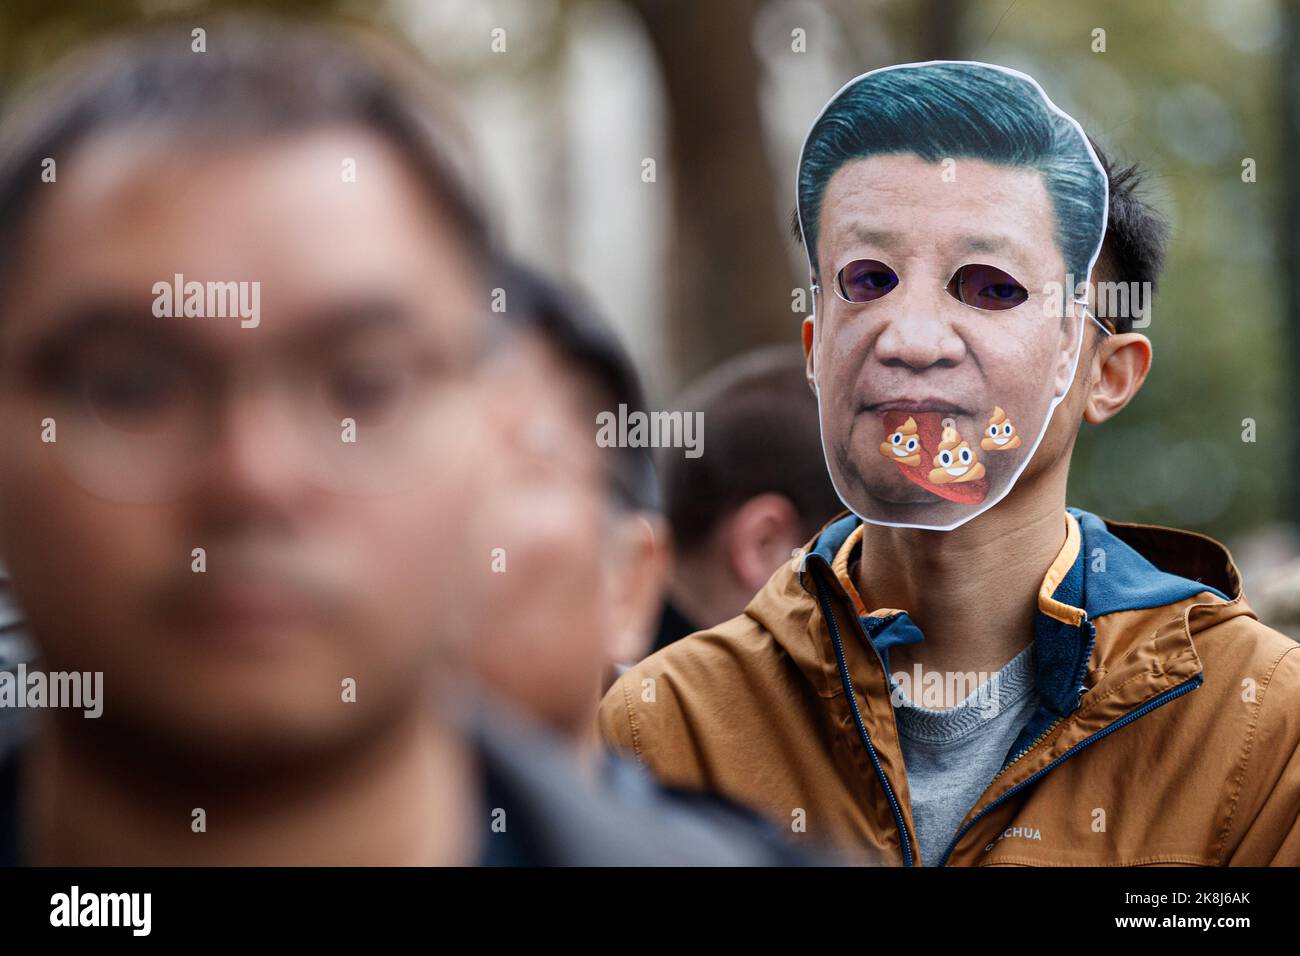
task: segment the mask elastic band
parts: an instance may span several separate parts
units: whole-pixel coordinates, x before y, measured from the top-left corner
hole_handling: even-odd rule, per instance
[[[1093,313],[1086,300],[1074,299],[1073,303],[1082,307],[1086,314],[1101,330],[1108,338],[1114,333]]]

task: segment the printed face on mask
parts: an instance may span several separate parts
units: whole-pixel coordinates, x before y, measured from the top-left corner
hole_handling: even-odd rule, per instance
[[[1107,214],[1107,177],[1079,126],[1053,106],[1036,84],[1023,74],[980,63],[937,62],[888,68],[858,77],[835,95],[809,131],[798,171],[798,211],[813,280],[814,306],[809,362],[819,401],[821,432],[829,472],[843,502],[866,522],[951,531],[997,504],[1026,470],[1075,374],[1087,313],[1086,299],[1076,299],[1098,256]]]
[[[859,159],[838,170],[825,193],[818,254],[825,275],[819,301],[814,363],[827,461],[840,496],[863,516],[895,523],[942,526],[959,520],[1012,481],[1028,457],[1052,407],[1071,381],[1082,321],[1060,304],[1067,266],[1056,244],[1051,200],[1038,172],[965,159],[955,182],[944,182],[941,168],[912,154]]]

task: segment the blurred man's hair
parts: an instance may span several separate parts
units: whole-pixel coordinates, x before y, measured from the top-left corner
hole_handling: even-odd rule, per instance
[[[395,41],[371,32],[258,17],[229,17],[207,23],[206,52],[192,52],[190,26],[167,25],[100,41],[71,54],[7,109],[0,125],[0,278],[23,228],[25,215],[42,189],[42,164],[48,157],[62,163],[96,134],[121,133],[224,145],[242,140],[261,140],[327,126],[360,126],[391,144],[419,177],[436,209],[451,217],[471,254],[488,247],[487,227],[471,187],[466,142],[426,63]]]
[[[1137,164],[1116,167],[1091,138],[1092,147],[1107,174],[1109,194],[1107,223],[1101,250],[1095,268],[1095,280],[1130,284],[1150,283],[1151,293],[1155,292],[1165,261],[1170,229],[1165,218],[1143,198],[1146,174]],[[1094,311],[1114,332],[1132,332],[1134,314],[1131,309],[1127,314],[1113,316],[1105,314],[1105,301],[1094,302]],[[791,230],[796,243],[803,243],[797,211],[791,212]]]
[[[803,538],[810,538],[826,521],[844,509],[830,481],[821,441],[818,406],[807,380],[805,360],[798,346],[778,346],[751,351],[722,364],[684,391],[673,407],[702,413],[708,436],[707,454],[687,459],[678,449],[663,453],[659,460],[665,511],[678,549],[687,554],[704,546],[720,523],[751,498],[768,492],[783,495],[792,503],[802,523]]]
[[[597,414],[604,411],[617,412],[619,405],[626,405],[629,411],[644,409],[644,395],[638,372],[615,332],[575,293],[516,260],[499,261],[497,286],[506,292],[506,315],[515,328],[535,333],[556,352],[561,361],[587,389],[592,443],[596,444]],[[647,447],[623,447],[598,448],[605,460],[613,503],[627,510],[658,511],[659,501],[652,454]]]

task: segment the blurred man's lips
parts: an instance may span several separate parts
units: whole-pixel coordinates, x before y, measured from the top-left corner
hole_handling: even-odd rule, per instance
[[[195,586],[169,595],[167,602],[168,616],[182,628],[190,632],[215,631],[252,634],[290,628],[324,617],[324,604],[306,590],[296,585],[281,585],[263,580],[242,582],[205,582],[205,586]]]

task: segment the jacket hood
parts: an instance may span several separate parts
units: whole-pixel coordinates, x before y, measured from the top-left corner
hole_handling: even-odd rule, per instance
[[[1070,507],[1067,512],[1073,517],[1065,550],[1044,579],[1035,626],[1039,691],[1057,714],[1069,713],[1079,703],[1097,636],[1091,623],[1124,611],[1150,611],[1154,621],[1178,621],[1188,637],[1237,614],[1253,614],[1244,601],[1240,574],[1226,546],[1205,535],[1163,527],[1105,520],[1087,511]],[[825,638],[819,590],[852,609],[853,603],[832,569],[836,555],[863,520],[847,511],[827,524],[809,543],[801,560],[783,565],[748,606],[746,613],[760,623],[826,697],[837,692],[836,659]],[[863,616],[864,629],[887,665],[887,646],[922,639],[905,612],[890,609]],[[1109,653],[1128,649],[1104,640],[1092,665],[1105,667]],[[1184,606],[1200,595],[1198,609]]]

